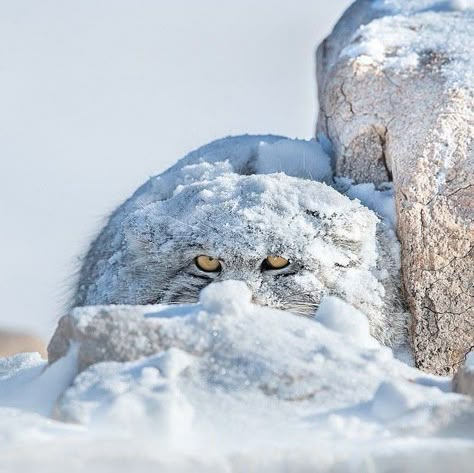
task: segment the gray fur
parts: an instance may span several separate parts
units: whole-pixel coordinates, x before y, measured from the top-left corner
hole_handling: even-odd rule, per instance
[[[368,315],[374,336],[386,345],[395,346],[405,343],[407,336],[406,313],[400,299],[398,254],[394,232],[365,207],[344,197],[335,190],[323,184],[280,175],[246,176],[255,158],[255,144],[269,137],[240,137],[227,140],[219,155],[220,141],[207,146],[205,153],[194,152],[194,159],[186,158],[160,178],[153,178],[113,213],[108,222],[94,241],[84,259],[71,305],[182,303],[196,303],[200,290],[214,281],[233,279],[245,281],[253,293],[255,303],[287,310],[299,315],[313,316],[322,297],[331,294],[347,300]],[[217,163],[228,155],[229,145],[240,149],[238,164],[227,177],[212,176],[206,181],[207,164],[203,164],[196,182],[187,185],[181,193],[163,190],[170,182],[170,172],[178,183],[182,176],[181,171],[211,153]],[[265,192],[253,191],[269,182],[282,189],[293,188],[300,207],[297,212],[285,207],[285,197],[281,196],[281,203],[267,202]],[[361,272],[375,288],[363,287],[357,295],[337,284],[351,271],[360,268]],[[344,264],[329,268],[309,251],[312,241],[323,242]],[[218,257],[223,261],[223,270],[217,274],[201,272],[193,263],[200,253]],[[267,255],[287,256],[291,263],[289,267],[276,271],[262,271],[262,262]],[[372,238],[376,240],[378,257],[370,269],[370,254],[363,246]],[[200,201],[202,192],[209,189],[224,196],[210,202]],[[227,179],[231,179],[239,189],[227,201]],[[350,236],[362,232],[367,234],[358,239]],[[328,210],[326,200],[337,207]],[[344,227],[348,236],[338,231]],[[245,195],[241,200],[238,192]]]

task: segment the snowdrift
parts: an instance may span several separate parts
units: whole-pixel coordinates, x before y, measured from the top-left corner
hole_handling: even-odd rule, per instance
[[[251,304],[251,293],[243,282],[231,281],[209,285],[202,293],[199,304],[143,306],[105,306],[74,309],[68,320],[66,332],[70,342],[66,354],[48,367],[36,355],[20,355],[2,361],[0,367],[0,438],[2,465],[27,469],[40,462],[40,471],[56,471],[87,466],[92,471],[121,470],[126,463],[140,472],[152,464],[166,471],[276,471],[347,471],[372,465],[378,472],[409,467],[442,471],[455,459],[457,471],[467,471],[474,458],[474,407],[469,398],[450,392],[450,379],[426,375],[394,358],[390,349],[382,346],[370,336],[368,318],[343,301],[332,296],[324,299],[313,319]],[[56,455],[66,459],[59,466]],[[21,446],[22,456],[12,453]],[[91,353],[90,339],[97,348]],[[122,361],[105,361],[109,357]]]

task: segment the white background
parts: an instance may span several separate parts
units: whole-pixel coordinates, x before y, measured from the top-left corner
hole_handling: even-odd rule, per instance
[[[151,175],[158,174],[187,152],[211,140],[231,134],[271,133],[308,138],[314,134],[316,110],[315,49],[351,1],[281,0],[196,1],[120,0],[0,0],[0,326],[26,329],[48,338],[63,309],[77,260],[107,214]]]

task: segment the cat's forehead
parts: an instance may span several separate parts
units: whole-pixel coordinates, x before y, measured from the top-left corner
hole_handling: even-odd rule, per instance
[[[240,218],[261,215],[272,217],[290,217],[310,210],[322,218],[352,212],[361,206],[357,203],[352,201],[324,183],[294,178],[282,174],[242,176],[233,173],[229,173],[212,180],[195,182],[189,185],[178,186],[171,198],[161,202],[163,208],[166,212],[177,213],[185,213],[189,216],[205,212],[210,213],[216,209],[220,209]]]
[[[366,234],[374,231],[377,218],[371,211],[342,195],[327,185],[317,182],[292,178],[281,174],[244,176],[233,174],[227,174],[209,181],[202,181],[178,187],[171,198],[151,204],[135,212],[128,222],[129,229],[150,233],[148,238],[159,244],[165,241],[185,242],[229,252],[245,252],[250,255],[255,254],[289,251],[296,253],[304,253],[315,239],[358,242],[363,240]]]

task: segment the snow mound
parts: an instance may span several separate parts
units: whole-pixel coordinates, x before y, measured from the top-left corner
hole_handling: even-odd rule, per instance
[[[146,342],[148,332],[155,331],[163,348],[152,355],[125,362],[105,361],[85,368],[65,390],[76,370],[81,351],[80,342],[73,340],[67,356],[47,367],[30,354],[2,361],[0,379],[1,405],[0,444],[3,460],[6,448],[21,445],[26,455],[5,457],[9,465],[26,467],[40,461],[43,471],[59,471],[53,460],[58,453],[69,464],[112,466],[124,461],[136,471],[145,471],[146,465],[163,465],[166,471],[205,471],[279,471],[296,470],[308,462],[315,471],[343,471],[350,465],[357,468],[369,461],[376,465],[433,465],[431,472],[455,458],[460,469],[474,459],[474,405],[464,397],[449,392],[449,380],[424,374],[396,360],[391,351],[370,337],[367,318],[336,297],[323,300],[314,320],[252,304],[247,286],[238,280],[209,285],[202,293],[198,304],[167,306],[128,307],[128,314],[134,313],[127,326],[122,325],[126,307],[93,307],[75,310],[72,320],[85,333],[91,333],[104,317],[117,317],[117,330],[110,333],[111,338]],[[52,414],[56,422],[38,415],[51,407],[61,391]],[[28,435],[11,434],[14,429],[24,429],[28,425]],[[40,385],[50,385],[50,391],[34,391]],[[91,471],[102,471],[100,466],[91,467]],[[25,396],[36,400],[28,405]]]

